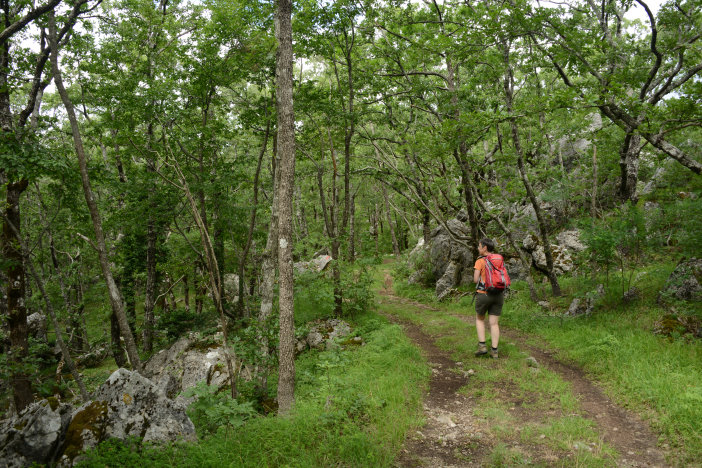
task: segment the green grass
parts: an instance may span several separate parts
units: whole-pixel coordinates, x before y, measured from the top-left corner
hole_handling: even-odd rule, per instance
[[[576,362],[603,383],[610,397],[621,404],[632,408],[650,420],[654,428],[663,436],[662,441],[677,449],[676,463],[687,464],[702,459],[702,347],[702,341],[693,339],[671,339],[653,334],[653,323],[668,311],[656,303],[657,295],[674,265],[670,262],[655,264],[635,272],[636,284],[642,291],[642,298],[633,304],[622,304],[618,284],[611,278],[611,289],[599,303],[591,317],[563,318],[562,312],[566,310],[572,295],[584,294],[598,282],[583,277],[562,279],[563,288],[570,296],[550,300],[555,312],[548,315],[538,306],[530,302],[524,284],[514,284],[517,293],[512,300],[506,302],[503,323],[541,337],[542,344],[558,350],[561,357]]]
[[[391,466],[407,432],[421,422],[421,395],[428,379],[428,367],[416,348],[412,346],[400,328],[373,314],[367,314],[356,319],[356,329],[366,342],[364,346],[332,351],[303,353],[296,361],[296,404],[292,414],[284,419],[273,416],[254,418],[235,431],[223,429],[195,444],[177,444],[167,448],[141,448],[145,456],[137,458],[139,466],[190,466],[195,467],[280,466],[303,467],[348,466]],[[121,444],[102,444],[82,466],[127,466],[134,456]]]

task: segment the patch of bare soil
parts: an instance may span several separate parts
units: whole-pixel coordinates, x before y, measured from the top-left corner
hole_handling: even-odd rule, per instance
[[[432,337],[426,334],[416,325],[406,322],[399,322],[391,315],[391,319],[401,324],[412,341],[421,348],[431,366],[432,374],[429,384],[429,389],[424,402],[424,412],[426,423],[421,429],[409,437],[398,460],[398,466],[407,467],[473,467],[482,466],[480,461],[491,448],[485,441],[485,437],[472,413],[472,405],[469,398],[457,391],[467,383],[469,373],[463,370],[462,364],[454,361],[434,344]]]

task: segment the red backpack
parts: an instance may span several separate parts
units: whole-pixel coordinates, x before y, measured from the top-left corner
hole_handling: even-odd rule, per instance
[[[485,289],[488,294],[496,294],[502,292],[510,286],[511,282],[510,278],[506,269],[503,257],[498,254],[489,254],[484,257],[486,268],[486,274]]]

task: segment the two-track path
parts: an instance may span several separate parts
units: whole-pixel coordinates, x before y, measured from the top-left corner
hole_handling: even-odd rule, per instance
[[[480,412],[481,401],[468,391],[458,391],[470,386],[474,376],[470,361],[456,363],[449,354],[435,344],[438,337],[429,335],[418,325],[390,314],[390,319],[401,325],[410,339],[421,349],[431,367],[431,376],[424,402],[425,425],[408,437],[397,463],[400,467],[470,467],[502,465],[569,466],[667,467],[663,454],[657,447],[657,437],[641,418],[616,404],[577,367],[560,361],[549,352],[527,343],[527,337],[517,331],[501,329],[503,340],[514,345],[525,354],[534,357],[540,365],[557,374],[569,384],[579,403],[581,416],[591,421],[602,443],[616,450],[616,457],[589,458],[583,461],[547,444],[535,444],[513,436],[528,425],[548,423],[549,412],[536,414],[526,406],[522,406],[524,396],[504,388],[495,388],[493,396],[509,409],[508,422],[513,435],[501,437],[501,432],[489,430],[492,422]],[[421,313],[438,309],[395,295],[389,280],[390,270],[384,265],[386,287],[379,290],[379,301],[381,305],[401,306],[405,311]],[[512,454],[511,462],[494,454],[501,449]],[[454,316],[471,325],[475,320],[467,316]],[[597,447],[585,446],[577,449],[597,452]]]

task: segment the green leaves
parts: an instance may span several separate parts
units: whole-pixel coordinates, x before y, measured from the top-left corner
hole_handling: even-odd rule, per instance
[[[10,182],[15,182],[22,179],[35,180],[43,176],[51,176],[55,178],[62,178],[68,169],[68,164],[65,160],[51,152],[41,144],[37,135],[33,132],[14,131],[0,130],[0,170],[4,170],[8,177]]]

